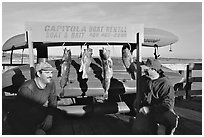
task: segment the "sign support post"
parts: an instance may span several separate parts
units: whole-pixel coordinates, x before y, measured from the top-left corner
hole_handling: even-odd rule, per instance
[[[142,44],[140,41],[140,33],[137,33],[136,36],[137,43],[136,44],[136,50],[137,50],[136,54],[137,52],[136,57],[137,73],[137,78],[136,83],[137,81],[136,85],[137,89],[136,87],[136,97],[133,103],[133,107],[135,111],[136,115],[139,110],[139,106],[141,101],[141,97],[140,93],[141,89],[141,71],[140,62],[142,62],[141,52],[141,48]]]
[[[31,35],[32,35],[30,30],[28,34],[28,31],[26,31],[26,36],[28,44],[29,52],[29,59],[30,69],[30,73],[31,79],[34,79],[35,75],[35,71],[34,60],[33,45],[32,39]]]

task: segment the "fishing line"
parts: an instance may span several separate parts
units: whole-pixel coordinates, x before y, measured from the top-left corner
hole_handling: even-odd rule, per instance
[[[130,51],[131,51],[131,47],[130,43],[128,43]]]
[[[110,46],[109,43],[107,43],[108,47],[109,51],[110,50]]]
[[[108,47],[108,51],[109,49],[111,52],[110,47],[109,42],[108,44],[107,42]]]
[[[64,47],[65,43],[64,41],[62,45],[62,47],[61,45],[63,52],[65,49],[65,45]]]

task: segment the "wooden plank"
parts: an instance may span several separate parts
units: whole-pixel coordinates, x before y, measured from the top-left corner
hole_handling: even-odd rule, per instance
[[[187,64],[186,79],[186,99],[187,99],[192,95],[190,94],[194,95],[193,94],[201,95],[202,93],[203,92],[199,90],[195,90],[193,91],[191,90],[191,86],[192,82],[202,82],[202,77],[192,77],[192,70],[202,70],[202,63],[192,63],[188,65]]]
[[[199,96],[192,98],[189,100],[182,100],[176,99],[175,104],[176,107],[184,108],[200,112],[202,112],[202,97],[201,96],[197,97]]]
[[[202,135],[202,122],[191,120],[181,117],[179,119],[179,123],[177,127],[174,135]]]
[[[202,70],[202,63],[191,63],[186,66],[189,67],[189,70]]]
[[[58,105],[58,108],[66,112],[68,115],[73,116],[73,115],[76,116],[80,117],[85,115],[86,113],[86,115],[95,114],[95,115],[102,114],[120,113],[126,113],[130,112],[130,110],[128,106],[127,106],[125,102],[119,102],[115,103],[105,103],[101,104],[87,105],[74,105],[70,106],[64,105]]]
[[[189,90],[188,93],[189,91],[189,95],[202,95],[202,90]]]
[[[202,113],[200,112],[188,109],[179,107],[175,107],[175,110],[178,115],[188,119],[198,121],[202,121]]]
[[[98,79],[94,79],[86,81],[87,80],[80,81],[71,79],[71,83],[69,83],[64,89],[65,93],[64,96],[68,97],[81,96],[83,92],[84,92],[86,96],[96,96],[103,95],[104,91],[101,81]],[[116,94],[127,94],[136,93],[136,81],[134,80],[126,80],[124,81],[113,78],[111,81],[110,92]],[[59,82],[56,82],[57,93],[59,94],[62,90],[60,87]]]
[[[192,82],[202,82],[202,77],[190,77],[189,80],[190,84]]]
[[[67,89],[69,88],[64,89],[65,93],[64,96],[66,97],[70,97],[85,96],[100,96],[104,94],[104,89],[102,88],[88,88],[84,90],[82,88],[78,87],[74,88]],[[110,92],[108,93],[112,93],[116,95],[121,94],[131,94],[136,93],[136,87],[125,87],[121,88],[120,87],[116,88],[112,88]],[[58,95],[59,93],[59,92],[63,91],[61,90],[63,89],[59,88],[57,90]]]
[[[202,70],[202,63],[194,63],[192,64],[188,64],[190,65],[190,69],[193,70]]]
[[[13,63],[15,64],[11,63],[13,64],[2,64],[3,67],[8,66],[20,66],[27,65],[29,64],[25,64]]]
[[[185,96],[186,95],[186,91],[184,90],[177,90],[179,91],[175,91],[175,96],[177,97],[181,96]]]

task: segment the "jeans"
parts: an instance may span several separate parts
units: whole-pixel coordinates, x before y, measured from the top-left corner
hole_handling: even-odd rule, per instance
[[[165,129],[165,134],[168,135],[173,134],[178,124],[178,116],[174,113],[175,112],[170,110],[163,113],[150,113],[145,115],[142,113],[138,113],[134,121],[133,125],[132,130],[134,134],[144,134],[148,135],[157,134],[157,128],[158,128],[157,124],[160,124],[165,126],[166,130]]]

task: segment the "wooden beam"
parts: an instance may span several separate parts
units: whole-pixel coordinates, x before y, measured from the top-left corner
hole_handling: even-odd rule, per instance
[[[188,91],[190,96],[193,95],[202,95],[202,90],[190,90]]]
[[[58,105],[58,108],[62,110],[67,111],[65,112],[69,115],[79,116],[90,115],[100,115],[116,113],[126,113],[130,112],[130,110],[128,106],[127,106],[125,102],[115,102],[109,103],[111,102],[107,103],[109,102],[105,103],[101,103],[89,105],[76,105],[68,106]]]
[[[189,64],[189,69],[192,70],[202,70],[202,63],[193,63]]]
[[[190,77],[189,80],[190,83],[195,82],[202,82],[202,77]]]

